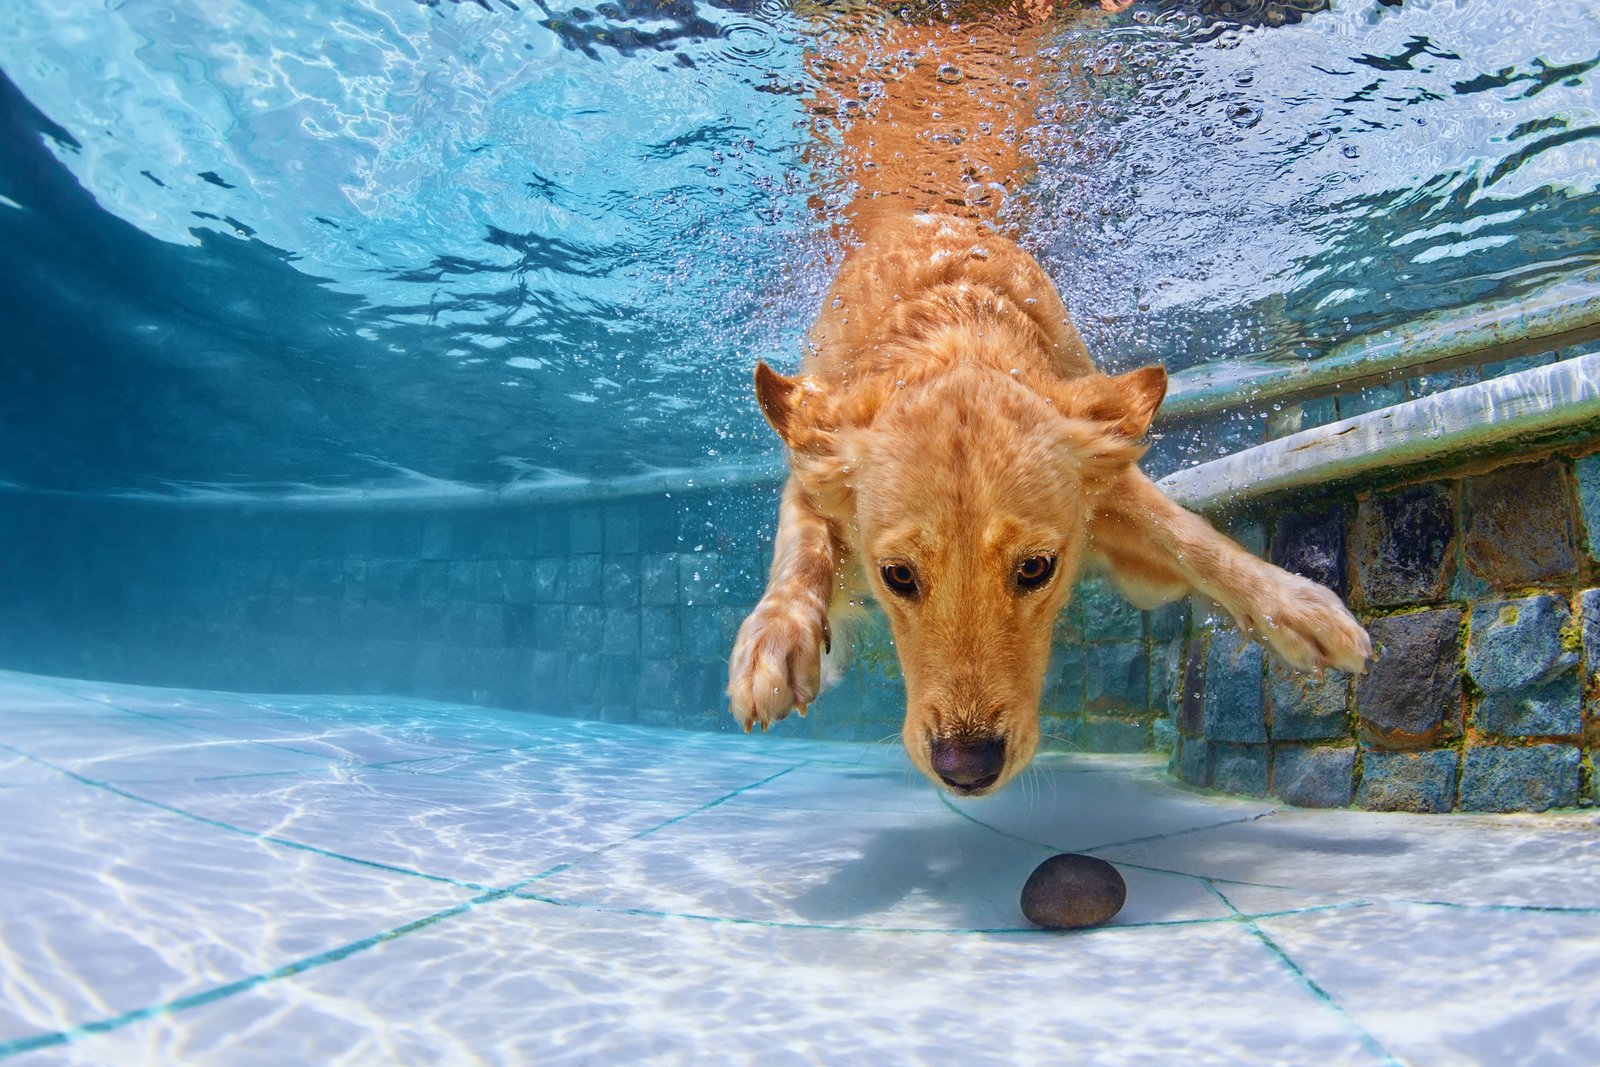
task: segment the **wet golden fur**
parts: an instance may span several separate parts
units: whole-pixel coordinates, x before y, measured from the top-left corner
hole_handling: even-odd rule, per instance
[[[966,795],[996,790],[1028,764],[1039,742],[1038,706],[1057,616],[1086,561],[1105,566],[1133,604],[1148,608],[1197,591],[1217,602],[1295,668],[1360,670],[1371,651],[1366,634],[1331,591],[1259,560],[1162,495],[1136,465],[1143,436],[1165,393],[1166,373],[1153,367],[1111,378],[1096,371],[1050,278],[1030,255],[985,220],[987,204],[960,211],[922,186],[866,188],[849,211],[852,242],[814,326],[801,375],[790,378],[758,365],[755,386],[762,411],[789,448],[790,465],[767,590],[738,633],[730,665],[731,712],[748,731],[806,709],[844,658],[845,617],[870,595],[886,612],[904,674],[908,702],[902,736],[912,763],[935,781]],[[850,130],[843,131],[847,159],[871,152],[905,161],[919,148],[915,129],[866,125],[851,153]],[[1004,748],[998,775],[946,777],[932,754],[989,742]],[[1048,580],[1029,588],[1019,577],[1044,557],[1055,563]],[[930,164],[956,182],[974,174],[954,158]],[[914,595],[889,587],[885,567],[914,577]],[[988,173],[1009,189],[1017,174]],[[978,39],[967,26],[960,47]]]

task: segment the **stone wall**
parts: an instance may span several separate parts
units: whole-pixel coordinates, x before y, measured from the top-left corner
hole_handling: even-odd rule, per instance
[[[1348,499],[1256,514],[1274,561],[1345,594],[1372,634],[1379,657],[1364,677],[1331,672],[1322,679],[1290,672],[1214,619],[1201,618],[1190,628],[1169,704],[1175,726],[1174,773],[1189,783],[1237,793],[1275,796],[1296,805],[1424,812],[1542,810],[1596,799],[1594,760],[1600,733],[1600,457],[1571,451],[1508,460],[1496,468],[1457,472]]]

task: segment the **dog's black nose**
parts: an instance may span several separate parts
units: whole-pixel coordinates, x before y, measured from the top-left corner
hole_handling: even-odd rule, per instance
[[[934,771],[946,785],[961,792],[969,792],[985,788],[997,782],[1003,767],[1005,752],[1003,739],[988,739],[965,743],[936,738],[931,743],[931,760]]]

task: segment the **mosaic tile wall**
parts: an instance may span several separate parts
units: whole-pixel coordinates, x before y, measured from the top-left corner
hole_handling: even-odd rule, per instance
[[[763,486],[565,506],[281,507],[0,495],[0,667],[96,679],[249,691],[392,694],[550,712],[612,721],[706,729],[732,729],[723,694],[726,659],[736,628],[762,591],[776,509],[777,488]],[[1143,751],[1162,707],[1168,651],[1184,620],[1177,610],[1147,617],[1091,582],[1066,616],[1045,702],[1048,743],[1073,749]],[[789,736],[876,741],[898,735],[904,696],[884,624],[869,627],[843,684],[821,697],[808,719],[791,716],[779,729]]]
[[[1236,793],[1276,796],[1296,805],[1424,812],[1541,810],[1592,802],[1596,796],[1595,756],[1600,737],[1600,456],[1567,453],[1432,480],[1263,518],[1274,561],[1340,591],[1368,626],[1380,657],[1364,677],[1293,675],[1234,632],[1198,622],[1187,636],[1183,663],[1170,695],[1175,728],[1174,773],[1187,782]]]

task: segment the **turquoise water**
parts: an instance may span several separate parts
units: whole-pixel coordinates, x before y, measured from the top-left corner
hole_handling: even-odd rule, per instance
[[[1151,757],[1046,757],[1019,787],[980,801],[941,797],[888,746],[750,739],[607,725],[420,701],[237,695],[64,681],[0,671],[0,808],[7,847],[0,873],[0,1061],[11,1064],[859,1064],[976,1063],[1435,1065],[1527,1063],[1582,1066],[1600,1058],[1595,952],[1600,886],[1592,817],[1573,814],[1526,822],[1288,810],[1272,801],[1203,797],[1174,787]],[[1033,865],[1064,849],[1114,860],[1129,884],[1129,903],[1109,927],[1063,934],[1029,927],[1017,896]]]
[[[108,0],[9,6],[0,27],[0,643],[0,1057],[14,1064],[615,1063],[1575,1064],[1600,1063],[1600,867],[1593,816],[1398,818],[1201,794],[1173,785],[1162,756],[1043,756],[1001,796],[962,802],[935,791],[881,735],[900,711],[892,656],[859,666],[809,719],[757,737],[732,736],[721,693],[732,630],[760,592],[777,453],[748,393],[757,356],[790,367],[838,251],[830,222],[846,191],[828,177],[809,50],[869,18],[846,5],[677,0],[645,2]],[[1313,361],[1342,342],[1462,309],[1600,281],[1600,10],[1591,2],[1138,2],[1123,13],[1063,12],[1044,53],[1033,187],[1007,216],[1054,274],[1094,352],[1108,366]],[[1031,867],[1061,849],[1104,855],[1128,878],[1129,904],[1106,928],[1060,936],[1027,925],[1016,896]],[[587,482],[668,472],[620,502]],[[1144,628],[1102,590],[1099,626]],[[387,697],[224,693],[324,687]],[[859,744],[804,739],[823,717]]]
[[[748,396],[748,369],[758,355],[789,364],[827,276],[828,227],[808,201],[824,182],[802,157],[813,141],[807,44],[860,16],[826,6],[805,15],[779,3],[562,4],[366,2],[309,6],[234,2],[17,5],[0,28],[0,246],[8,249],[0,310],[10,324],[0,368],[10,386],[0,397],[0,481],[44,489],[155,491],[493,487],[775,458]],[[1113,367],[1160,360],[1177,369],[1216,359],[1309,360],[1342,338],[1585,275],[1599,258],[1600,13],[1586,0],[1502,4],[1364,0],[1274,25],[1292,5],[1138,3],[1119,16],[1062,15],[1042,75],[1050,86],[1032,137],[1042,164],[1022,228],[1051,269],[1097,356]]]

